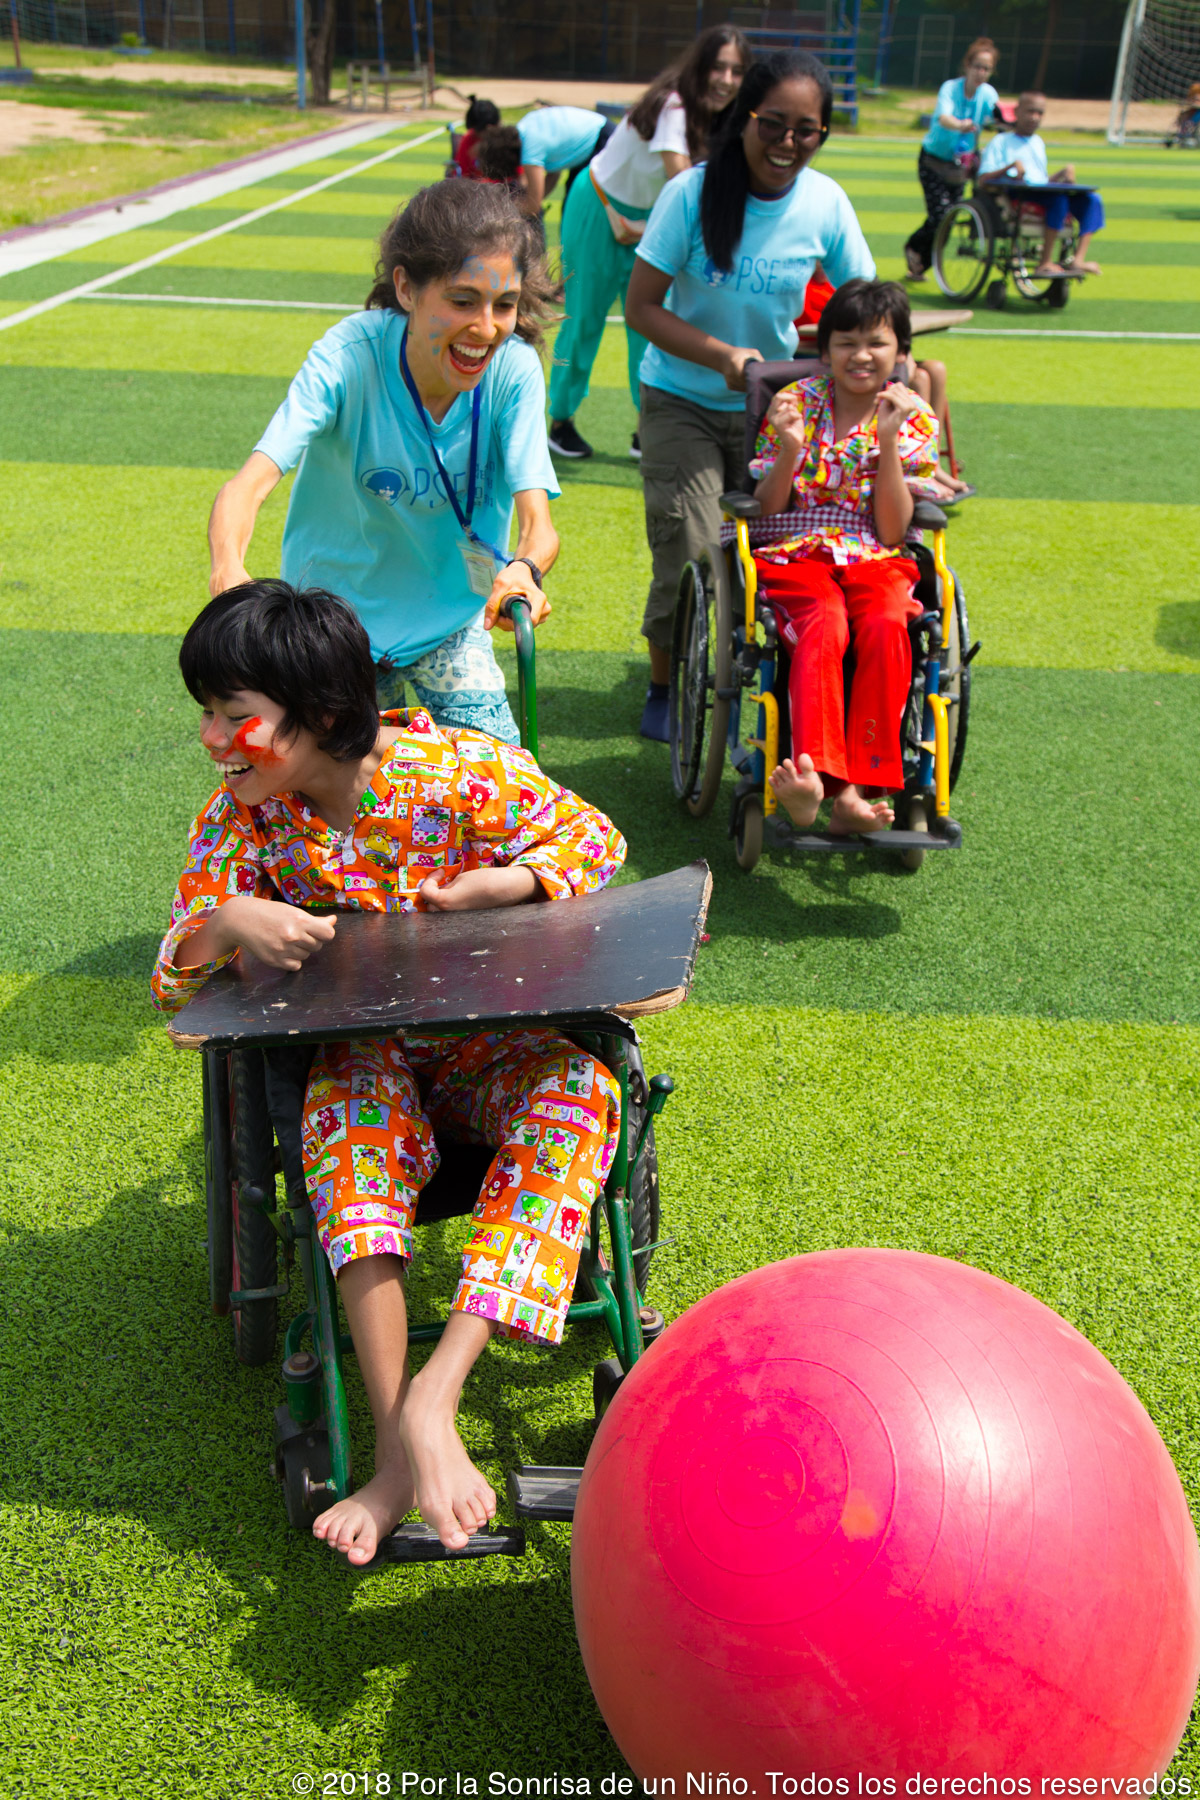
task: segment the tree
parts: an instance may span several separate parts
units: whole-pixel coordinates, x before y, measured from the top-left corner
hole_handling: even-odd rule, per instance
[[[317,19],[317,0],[312,0],[307,21],[306,38],[307,59],[311,76],[313,105],[328,106],[331,102],[332,67],[336,28],[337,0],[320,0],[320,15]]]

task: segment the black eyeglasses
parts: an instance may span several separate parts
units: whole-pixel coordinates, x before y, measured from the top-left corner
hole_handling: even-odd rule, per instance
[[[765,145],[772,146],[780,144],[790,135],[797,145],[817,141],[824,141],[828,134],[828,127],[821,125],[788,125],[780,120],[762,116],[752,110],[749,115],[755,123],[760,141]]]

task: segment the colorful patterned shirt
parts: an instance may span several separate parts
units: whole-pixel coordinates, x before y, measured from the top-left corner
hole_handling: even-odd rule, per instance
[[[796,463],[792,492],[794,510],[751,522],[751,541],[769,561],[799,560],[820,549],[839,565],[906,555],[907,543],[920,542],[920,531],[910,528],[905,545],[884,546],[874,532],[873,498],[879,459],[876,413],[840,441],[835,438],[832,375],[821,375],[791,384],[780,391],[795,394],[800,406],[806,445]],[[938,426],[935,414],[923,403],[899,425],[898,446],[903,473],[914,493],[930,481],[938,466]],[[780,446],[774,427],[764,418],[749,472],[760,481],[774,465]]]
[[[438,728],[426,712],[419,710],[380,715],[402,727],[358,805],[354,823],[344,834],[329,826],[295,794],[282,793],[247,808],[222,784],[193,824],[187,859],[151,982],[158,1006],[173,1013],[183,1006],[230,956],[182,970],[173,966],[177,947],[226,899],[240,895],[279,899],[304,907],[382,912],[423,911],[418,886],[438,869],[524,864],[532,870],[550,899],[568,899],[606,886],[626,858],[626,842],[609,819],[541,772],[527,752],[474,730]]]

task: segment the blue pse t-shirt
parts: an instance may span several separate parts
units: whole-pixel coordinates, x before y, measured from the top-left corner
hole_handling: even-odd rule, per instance
[[[435,647],[481,612],[483,599],[472,589],[460,547],[463,535],[434,461],[426,431],[404,382],[399,359],[407,317],[392,310],[370,310],[339,322],[314,345],[257,447],[285,473],[299,461],[283,536],[282,576],[295,585],[322,585],[353,603],[368,631],[376,657],[385,653],[404,666]],[[536,489],[559,495],[546,440],[544,376],[536,351],[512,337],[491,359],[482,378],[474,532],[504,554],[508,549],[515,492]],[[430,422],[440,458],[466,513],[472,404],[470,393],[458,395],[441,423]]]
[[[1047,150],[1044,142],[1037,133],[1024,137],[1011,130],[996,135],[981,156],[979,175],[998,173],[1014,161],[1023,164],[1022,181],[1034,185],[1049,185]]]
[[[576,166],[588,158],[606,121],[602,114],[586,109],[563,105],[535,109],[520,119],[517,126],[522,146],[522,164],[555,171]]]
[[[818,260],[835,288],[853,277],[873,278],[876,268],[847,194],[832,180],[810,168],[802,169],[790,191],[774,201],[748,197],[743,231],[728,274],[717,269],[706,251],[700,225],[700,198],[705,169],[698,166],[669,182],[656,202],[636,255],[673,279],[664,304],[675,315],[728,344],[757,348],[766,360],[790,359],[798,343],[793,321],[803,310],[805,290]],[[644,355],[640,376],[647,385],[691,400],[714,411],[741,411],[745,396],[730,390],[719,372],[676,357],[651,344]]]
[[[947,115],[960,119],[970,119],[976,128],[982,128],[1000,102],[996,89],[986,82],[979,85],[970,99],[967,98],[965,76],[945,81],[939,90],[933,112],[933,122],[923,141],[923,148],[930,154],[944,161],[953,161],[958,154],[971,152],[975,147],[976,131],[954,132],[940,124],[941,116]]]

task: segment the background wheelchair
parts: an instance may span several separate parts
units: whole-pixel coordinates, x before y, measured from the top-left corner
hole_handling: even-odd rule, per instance
[[[779,639],[773,608],[759,593],[750,529],[760,513],[748,469],[761,421],[775,392],[791,381],[822,372],[824,364],[810,359],[784,363],[753,362],[747,369],[746,491],[721,496],[731,541],[723,548],[711,547],[682,570],[675,621],[669,688],[669,728],[673,787],[693,817],[707,816],[716,801],[727,756],[737,775],[729,828],[740,868],[751,870],[765,847],[837,854],[870,849],[898,854],[905,868],[919,869],[928,850],[959,848],[962,828],[950,815],[949,800],[961,768],[967,737],[972,661],[980,645],[971,645],[963,589],[945,559],[946,513],[925,501],[917,503],[915,523],[933,532],[933,552],[920,545],[913,552],[921,572],[916,594],[923,610],[910,624],[914,671],[901,727],[905,783],[893,829],[855,837],[796,831],[781,813],[767,779],[790,740],[786,649]],[[744,710],[754,734],[742,739]],[[846,680],[852,679],[852,651],[847,657]]]
[[[1022,182],[976,184],[972,196],[956,201],[939,223],[932,250],[933,273],[941,291],[949,300],[966,305],[986,289],[985,304],[998,311],[1005,305],[1009,280],[1020,297],[1057,309],[1066,306],[1073,281],[1082,276],[1038,277],[1034,273],[1041,264],[1045,222],[1041,208],[1031,201],[1022,202]],[[1073,261],[1079,237],[1079,223],[1069,215],[1060,235],[1059,262],[1065,268]]]
[[[304,1297],[283,1333],[283,1400],[274,1410],[274,1461],[290,1523],[304,1530],[324,1508],[354,1491],[343,1363],[353,1343],[340,1326],[336,1284],[313,1228],[301,1157],[302,1106],[315,1043],[344,1038],[551,1024],[604,1063],[617,1079],[621,1096],[620,1136],[612,1169],[589,1221],[568,1323],[602,1325],[614,1353],[599,1364],[593,1376],[593,1408],[600,1417],[626,1373],[665,1323],[644,1297],[659,1231],[660,1197],[653,1124],[674,1088],[669,1076],[646,1077],[633,1018],[678,1005],[688,990],[711,884],[705,864],[556,907],[464,915],[341,915],[337,939],[301,970],[288,976],[256,964],[219,971],[177,1016],[169,1031],[177,1045],[203,1051],[203,1104],[210,1297],[213,1313],[232,1316],[235,1355],[242,1364],[261,1365],[274,1357],[293,1265],[299,1261]],[[416,1225],[471,1213],[495,1149],[438,1138],[442,1166],[420,1195]],[[540,1465],[509,1471],[509,1493],[517,1519],[571,1519],[581,1469]],[[374,1563],[524,1553],[521,1527],[480,1532],[460,1551],[448,1553],[425,1525],[407,1525],[382,1542]],[[431,1343],[444,1327],[438,1322],[410,1325],[410,1342]],[[440,971],[435,989],[428,982],[431,961]]]

